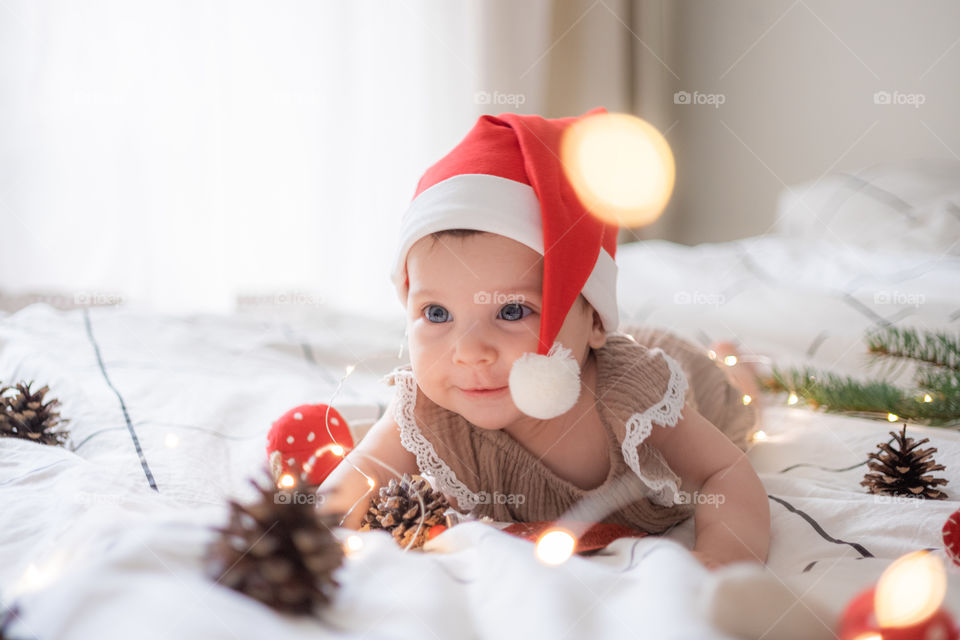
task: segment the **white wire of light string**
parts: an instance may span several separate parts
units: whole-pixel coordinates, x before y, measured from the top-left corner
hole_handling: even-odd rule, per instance
[[[346,373],[339,379],[338,384],[327,404],[324,421],[324,425],[331,443],[318,448],[303,466],[303,475],[308,473],[308,465],[311,469],[318,455],[338,445],[343,451],[341,463],[346,462],[368,481],[368,490],[358,498],[344,514],[339,524],[342,526],[347,517],[373,492],[376,486],[376,480],[365,473],[351,461],[347,457],[348,451],[343,445],[337,442],[330,428],[329,418],[330,410],[346,379],[362,361],[356,365],[349,365],[346,369]],[[403,549],[404,553],[410,549],[422,531],[424,524],[426,503],[419,491],[416,496],[420,507],[420,516],[417,527],[408,544]],[[368,453],[361,453],[363,457],[382,466],[395,476],[400,483],[403,479],[402,474],[396,469],[387,463]],[[402,357],[403,343],[401,343],[398,359]],[[374,486],[369,486],[372,481]]]

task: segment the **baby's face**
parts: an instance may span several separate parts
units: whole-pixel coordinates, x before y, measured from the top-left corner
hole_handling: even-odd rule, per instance
[[[537,252],[514,240],[494,233],[463,237],[443,236],[436,240],[428,236],[415,243],[408,254],[407,267],[410,285],[406,304],[407,323],[412,370],[423,393],[439,406],[459,414],[480,428],[500,429],[531,419],[516,408],[507,387],[512,363],[524,353],[537,351],[540,325],[543,258]],[[597,315],[581,296],[569,311],[557,339],[577,358],[582,371],[591,347],[601,347],[606,339]],[[499,393],[477,397],[463,391],[478,388],[504,388]]]

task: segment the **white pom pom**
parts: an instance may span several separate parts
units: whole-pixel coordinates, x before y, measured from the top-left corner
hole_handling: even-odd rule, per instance
[[[549,419],[560,415],[571,409],[576,403],[581,390],[579,364],[569,351],[556,341],[546,356],[534,353],[525,353],[513,363],[509,378],[509,387],[513,401],[520,411],[532,417],[540,419]]]

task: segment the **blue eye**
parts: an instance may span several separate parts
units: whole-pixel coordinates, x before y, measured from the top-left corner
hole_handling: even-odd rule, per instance
[[[426,312],[427,320],[432,323],[445,323],[449,318],[449,312],[444,307],[437,305],[428,305],[423,309]]]
[[[504,319],[510,321],[521,320],[534,312],[531,309],[525,305],[517,303],[508,303],[501,308],[500,316]],[[523,309],[525,309],[530,313],[523,314]]]

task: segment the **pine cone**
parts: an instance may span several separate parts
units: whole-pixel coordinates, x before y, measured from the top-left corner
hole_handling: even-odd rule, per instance
[[[945,469],[944,465],[936,464],[931,455],[938,450],[934,447],[918,450],[919,446],[929,441],[928,437],[917,442],[906,436],[906,423],[900,433],[889,432],[895,439],[895,449],[889,443],[881,443],[876,446],[881,449],[881,453],[872,452],[868,454],[868,459],[876,460],[868,462],[868,467],[875,473],[867,473],[860,484],[867,487],[869,493],[887,495],[899,495],[930,499],[946,499],[948,495],[935,487],[947,484],[949,480],[926,475],[931,472]]]
[[[342,565],[344,555],[341,542],[333,535],[332,529],[339,525],[343,514],[320,514],[314,505],[313,494],[296,489],[292,491],[277,489],[272,483],[266,488],[251,480],[261,497],[252,504],[244,505],[229,500],[230,516],[227,528],[216,528],[221,534],[207,550],[208,574],[211,578],[281,611],[308,614],[330,603],[338,583],[331,574]]]
[[[31,391],[32,381],[28,383],[17,383],[14,394],[7,393],[12,387],[0,387],[0,435],[27,439],[45,444],[63,445],[69,437],[69,433],[61,427],[68,421],[60,419],[59,411],[55,408],[60,404],[59,400],[54,398],[44,403],[44,396],[49,390],[47,385],[36,391]]]
[[[443,494],[432,489],[426,479],[418,475],[404,474],[400,482],[394,478],[390,480],[388,485],[380,487],[378,498],[371,499],[369,507],[361,522],[360,531],[380,529],[389,531],[402,548],[420,549],[427,540],[431,527],[438,525],[446,525],[445,511],[449,508],[449,503]],[[421,517],[421,506],[418,496],[423,497],[425,517]]]

